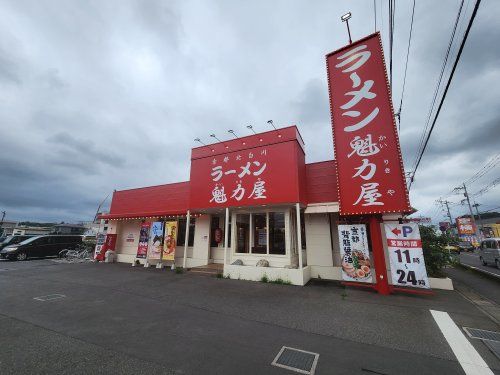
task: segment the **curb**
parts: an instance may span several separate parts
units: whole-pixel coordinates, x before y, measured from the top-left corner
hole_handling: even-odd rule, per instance
[[[473,271],[481,273],[497,280],[500,280],[500,275],[494,273],[478,268],[477,267],[462,263],[460,263],[460,266],[473,270]]]

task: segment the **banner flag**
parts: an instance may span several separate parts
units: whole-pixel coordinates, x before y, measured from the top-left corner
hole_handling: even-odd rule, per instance
[[[340,246],[340,252],[342,264],[342,279],[346,281],[351,281],[368,283],[372,283],[372,279],[371,266],[368,243],[366,229],[366,225],[362,224],[354,224],[352,225],[338,225],[338,229]]]
[[[147,254],[149,237],[149,233],[151,224],[150,222],[145,222],[141,224],[138,247],[137,251],[136,258],[146,258]]]
[[[150,241],[148,249],[148,259],[160,259],[161,252],[163,245],[163,236],[164,222],[153,222],[151,226],[150,237]]]
[[[162,259],[166,260],[175,261],[175,254],[177,239],[177,221],[166,221],[165,224],[165,239],[163,248],[163,252]]]

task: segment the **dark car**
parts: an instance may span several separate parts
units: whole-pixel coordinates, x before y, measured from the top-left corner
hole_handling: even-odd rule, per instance
[[[457,245],[460,250],[460,251],[473,252],[474,252],[475,248],[473,244],[471,242],[465,241],[459,241]]]
[[[31,257],[37,257],[58,256],[62,249],[75,249],[78,245],[82,243],[82,236],[78,235],[43,235],[41,236],[36,236],[14,245],[7,246],[0,251],[0,257],[7,259],[18,260],[24,260]]]
[[[7,246],[12,245],[14,245],[24,241],[32,237],[33,236],[27,235],[10,235],[12,236],[8,236],[1,241],[0,244],[0,250],[1,250]]]

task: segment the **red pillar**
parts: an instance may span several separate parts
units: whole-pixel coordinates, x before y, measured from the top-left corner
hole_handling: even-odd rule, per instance
[[[380,294],[387,295],[391,292],[387,276],[387,269],[385,259],[384,249],[382,241],[382,235],[380,226],[381,220],[377,215],[371,215],[369,219],[370,235],[375,269],[376,273],[375,288]]]

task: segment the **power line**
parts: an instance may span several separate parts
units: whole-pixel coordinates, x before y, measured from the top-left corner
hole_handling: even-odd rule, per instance
[[[422,149],[424,142],[430,123],[431,118],[437,98],[447,63],[453,43],[458,23],[460,18],[464,0],[462,0],[459,10],[457,14],[455,22],[449,42],[443,62],[437,83],[433,95],[427,116],[425,126],[420,138],[419,143],[418,149],[412,169],[414,170],[419,155]],[[410,186],[413,179],[412,177],[410,180]]]
[[[499,153],[489,160],[482,168],[466,181],[465,180],[465,184],[469,185],[473,183],[485,175],[500,163],[500,153]]]
[[[399,108],[397,114],[396,114],[398,118],[398,132],[400,132],[401,122],[401,113],[404,95],[407,72],[409,54],[411,43],[412,34],[414,17],[415,9],[415,5],[416,1],[414,0],[413,0],[412,15],[411,19],[410,30],[407,49],[406,59],[404,72],[404,76],[402,90]]]
[[[455,72],[457,66],[463,51],[464,46],[469,34],[472,25],[477,13],[478,8],[482,0],[477,0],[471,17],[464,36],[461,43],[460,48],[457,55],[452,69],[446,86],[443,93],[440,103],[435,116],[431,127],[425,141],[424,145],[420,154],[416,165],[413,171],[413,174],[409,187],[410,188],[417,170],[422,158],[435,125],[439,115],[446,96]],[[462,3],[463,6],[463,0]]]
[[[376,0],[373,0],[374,18],[374,32],[378,31],[377,30],[377,19],[376,4]]]
[[[484,194],[493,188],[500,184],[500,178],[496,178],[496,179],[486,186],[477,192],[471,195],[475,197],[478,196],[479,196]]]
[[[392,86],[393,82],[392,75],[393,67],[392,69],[393,45],[394,24],[395,4],[394,0],[389,0],[389,57],[389,75],[390,75],[389,79],[389,83],[391,90],[391,96],[392,94]]]

